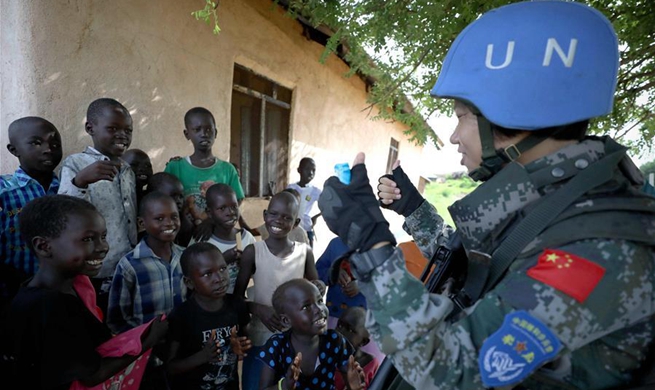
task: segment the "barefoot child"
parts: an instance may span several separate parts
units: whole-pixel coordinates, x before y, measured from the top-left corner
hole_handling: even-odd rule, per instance
[[[190,245],[183,253],[181,263],[187,289],[193,293],[187,301],[174,309],[170,316],[169,357],[168,369],[173,390],[179,389],[200,390],[239,390],[238,357],[250,347],[250,342],[243,335],[246,326],[250,319],[245,302],[226,292],[229,281],[226,262],[217,247],[205,242]],[[233,345],[230,339],[236,339],[236,331],[242,335]]]
[[[135,355],[121,355],[117,357],[105,358],[95,349],[112,338],[111,331],[101,322],[93,300],[94,294],[88,278],[95,276],[99,272],[108,249],[105,221],[92,204],[81,199],[62,195],[48,195],[31,201],[21,212],[20,223],[23,236],[30,250],[34,252],[40,264],[39,269],[32,279],[21,289],[12,303],[6,337],[9,347],[9,360],[15,366],[8,372],[15,375],[18,382],[8,381],[26,389],[69,389],[74,382],[90,387],[101,384],[124,369],[163,338],[167,330],[167,322],[157,318],[142,336]],[[76,282],[84,279],[89,287],[85,295]]]
[[[363,389],[363,371],[353,357],[353,348],[343,335],[327,328],[327,320],[328,312],[319,289],[312,283],[304,279],[292,279],[279,286],[273,295],[273,304],[283,326],[289,330],[271,336],[258,356],[264,364],[261,372],[260,388],[269,390],[282,389],[324,389],[329,390],[334,389],[334,372],[339,371],[347,380],[347,390]]]
[[[289,192],[280,192],[272,197],[267,208],[264,212],[264,219],[269,236],[266,240],[257,242],[245,248],[241,258],[241,267],[235,288],[235,296],[243,297],[252,276],[254,286],[249,290],[248,303],[250,312],[253,316],[248,329],[248,335],[253,343],[253,351],[245,358],[243,370],[249,374],[243,377],[243,390],[258,389],[261,369],[261,362],[257,360],[256,355],[272,334],[282,331],[284,327],[272,306],[272,295],[276,288],[286,281],[297,278],[304,278],[314,281],[318,279],[313,253],[307,244],[291,241],[288,236],[290,231],[299,223],[298,214],[298,200]],[[317,281],[325,289],[324,283]]]

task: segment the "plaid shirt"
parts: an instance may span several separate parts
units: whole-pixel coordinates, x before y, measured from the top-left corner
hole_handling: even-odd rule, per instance
[[[147,244],[144,237],[133,250],[129,252],[118,262],[110,289],[107,319],[107,323],[113,333],[120,333],[145,323],[162,314],[169,314],[173,308],[185,300],[186,292],[180,262],[180,258],[183,251],[182,247],[172,244],[172,258],[169,264],[157,256]]]
[[[4,175],[0,177],[0,257],[5,263],[32,276],[38,268],[37,260],[33,253],[28,250],[20,235],[18,217],[22,209],[29,201],[47,194],[57,194],[59,187],[59,180],[54,173],[50,187],[46,190],[35,180],[25,173],[22,169],[18,168],[13,175]]]

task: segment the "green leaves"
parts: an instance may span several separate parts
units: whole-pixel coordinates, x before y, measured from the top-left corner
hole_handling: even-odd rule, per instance
[[[218,1],[205,0],[205,6],[203,9],[191,12],[191,14],[196,20],[200,20],[205,22],[209,26],[211,26],[213,20],[213,28],[212,30],[213,34],[218,35],[221,30],[218,23],[218,18],[216,10],[218,6]]]
[[[352,69],[349,75],[356,73],[374,79],[375,83],[369,93],[369,103],[379,109],[375,119],[398,120],[411,126],[410,138],[419,143],[425,142],[434,135],[422,118],[428,119],[437,113],[450,114],[451,108],[447,101],[433,99],[429,94],[441,67],[443,59],[452,42],[462,29],[485,12],[517,0],[474,0],[470,1],[438,0],[289,0],[289,8],[295,15],[302,15],[314,25],[328,26],[336,31],[326,48],[323,59],[343,43],[349,50],[345,57]],[[625,143],[631,143],[644,153],[650,149],[655,132],[655,0],[586,0],[588,4],[598,9],[612,21],[621,43],[621,64],[614,111],[611,115],[596,119],[592,125],[593,132],[613,135]],[[414,107],[415,114],[402,109],[406,96]],[[637,139],[629,141],[629,134],[639,132]]]
[[[301,17],[313,26],[334,31],[320,59],[321,63],[332,53],[339,55],[351,66],[346,76],[359,75],[373,84],[367,96],[373,119],[393,121],[398,120],[410,126],[408,137],[419,144],[431,141],[437,144],[437,137],[425,121],[438,113],[451,114],[451,102],[432,98],[429,93],[441,68],[443,59],[454,39],[466,26],[485,12],[517,0],[473,0],[467,1],[445,0],[273,0],[273,4],[286,6],[290,17]],[[612,135],[621,142],[630,144],[643,154],[651,150],[655,133],[655,0],[584,0],[609,18],[618,34],[622,59],[613,114],[595,120],[592,124],[592,132]],[[195,18],[213,26],[214,35],[219,33],[216,10],[219,3],[209,0],[205,0],[205,8],[191,13]],[[639,135],[636,139],[629,137],[636,131]]]

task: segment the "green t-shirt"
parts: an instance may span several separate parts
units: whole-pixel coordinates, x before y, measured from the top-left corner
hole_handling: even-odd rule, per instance
[[[164,171],[172,174],[179,178],[184,188],[185,197],[194,196],[196,203],[200,202],[204,203],[204,199],[201,195],[212,183],[223,183],[228,185],[234,189],[238,200],[244,199],[244,193],[236,170],[233,165],[228,162],[217,159],[211,167],[201,168],[192,165],[188,156],[178,160],[169,161],[166,166]],[[206,188],[202,188],[204,183]],[[201,209],[204,210],[204,204]]]

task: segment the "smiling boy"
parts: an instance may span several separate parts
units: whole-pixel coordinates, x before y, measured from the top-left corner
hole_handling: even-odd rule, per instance
[[[212,222],[213,228],[212,235],[207,241],[218,248],[222,253],[227,264],[229,277],[230,281],[228,289],[229,294],[233,293],[240,267],[240,261],[243,249],[256,241],[253,235],[243,228],[237,230],[236,225],[240,216],[239,207],[235,192],[231,187],[225,184],[220,183],[212,185],[206,192],[207,212]]]
[[[326,287],[319,281],[312,250],[307,244],[289,240],[289,233],[299,223],[298,212],[298,202],[295,196],[288,192],[282,191],[272,197],[267,208],[264,212],[264,219],[269,236],[266,240],[257,242],[245,248],[241,258],[241,266],[233,294],[243,298],[251,276],[253,280],[252,296],[248,296],[249,309],[253,316],[247,332],[253,343],[253,351],[244,359],[244,371],[251,374],[243,376],[243,390],[258,389],[261,364],[256,357],[265,343],[271,335],[283,330],[284,326],[273,308],[272,296],[276,288],[286,281],[296,278],[305,278],[321,285],[323,293]]]
[[[183,249],[173,243],[180,226],[179,216],[176,204],[170,196],[157,192],[151,192],[145,196],[140,207],[138,222],[145,230],[146,235],[133,250],[126,254],[118,263],[112,282],[109,297],[107,324],[114,333],[120,333],[145,323],[162,314],[168,314],[174,306],[183,302],[186,294],[180,262]]]
[[[141,340],[132,340],[133,352],[124,352],[108,357],[106,351],[100,352],[98,347],[113,338],[96,311],[88,278],[99,272],[108,249],[104,219],[89,202],[74,197],[58,195],[47,195],[36,199],[27,204],[20,217],[20,224],[25,241],[39,260],[40,266],[36,274],[21,289],[12,304],[7,323],[7,332],[2,333],[4,343],[8,348],[2,352],[9,366],[4,379],[24,389],[48,389],[93,388],[126,373],[126,368],[145,352],[162,340],[168,327],[167,323],[159,319],[153,323]]]
[[[106,311],[108,289],[117,263],[137,242],[136,213],[136,189],[135,176],[129,164],[120,159],[131,144],[133,127],[131,115],[123,105],[114,99],[101,98],[92,102],[88,108],[85,129],[92,139],[94,147],[87,147],[83,152],[68,156],[62,164],[60,194],[72,195],[90,201],[106,220],[109,251],[98,276],[92,279],[98,295],[98,305]]]

